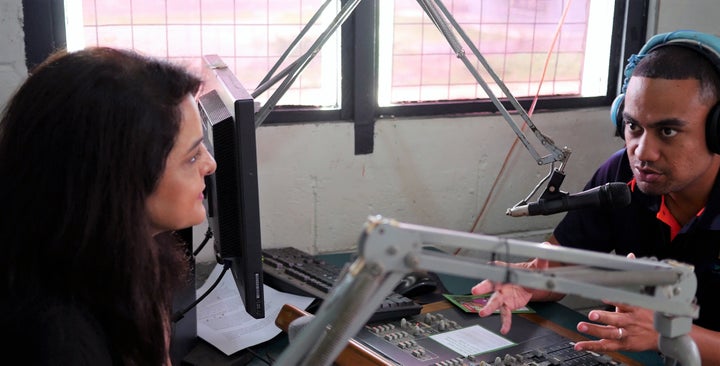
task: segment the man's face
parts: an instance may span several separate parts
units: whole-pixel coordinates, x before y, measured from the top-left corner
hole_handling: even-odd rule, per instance
[[[694,189],[706,192],[714,181],[717,170],[713,165],[713,154],[708,149],[705,136],[705,127],[706,117],[711,107],[700,100],[700,82],[694,79],[675,80],[640,77],[635,76],[630,79],[626,94],[623,113],[624,135],[629,159],[638,187],[645,193],[659,195],[675,192],[692,193]]]

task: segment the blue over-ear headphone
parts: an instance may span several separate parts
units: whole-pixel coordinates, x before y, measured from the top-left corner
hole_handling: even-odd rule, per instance
[[[684,30],[667,33],[658,34],[650,38],[638,53],[631,56],[624,71],[624,80],[620,93],[612,103],[610,111],[610,118],[616,129],[617,135],[624,138],[622,110],[624,106],[624,96],[633,71],[638,62],[647,54],[659,47],[667,45],[680,45],[694,50],[708,58],[720,74],[720,38],[709,34],[694,31]],[[706,138],[708,147],[711,152],[720,154],[720,105],[716,104],[710,111],[706,123]]]

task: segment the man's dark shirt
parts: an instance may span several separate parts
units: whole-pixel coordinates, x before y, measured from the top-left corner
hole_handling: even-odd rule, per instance
[[[562,246],[605,252],[615,250],[617,254],[624,255],[632,252],[638,257],[654,257],[658,259],[672,259],[693,265],[698,283],[696,298],[700,309],[699,318],[693,323],[712,330],[720,331],[720,297],[716,294],[720,289],[720,181],[716,178],[710,197],[702,213],[694,218],[681,229],[672,241],[670,227],[656,217],[662,202],[661,196],[646,195],[637,188],[632,190],[630,205],[624,208],[604,209],[604,208],[569,211],[554,231],[555,237]],[[584,189],[602,185],[608,182],[629,182],[634,178],[624,148],[611,156],[596,172]]]

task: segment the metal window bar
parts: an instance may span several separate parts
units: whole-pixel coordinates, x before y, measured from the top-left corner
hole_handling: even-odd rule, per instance
[[[331,36],[348,18],[362,0],[353,0],[344,5],[327,28],[298,60],[282,71],[279,75],[286,77],[281,84],[273,93],[256,114],[255,119],[256,128],[260,126],[280,99],[309,63]],[[291,44],[293,48],[305,34],[308,28],[315,23],[326,6],[331,0],[327,0],[310,20],[306,26]],[[270,86],[266,83],[258,87],[264,91]],[[253,98],[257,97],[259,90],[252,93]],[[262,80],[269,79],[269,75]],[[290,53],[287,50],[285,54]],[[278,80],[282,77],[274,79]]]
[[[557,172],[562,173],[571,151],[566,147],[560,148],[547,136],[540,132],[531,120],[525,110],[513,96],[502,80],[496,74],[474,44],[444,5],[441,0],[417,0],[418,3],[445,38],[457,57],[461,60],[479,84],[485,91],[493,103],[537,163],[541,165],[561,162]],[[308,28],[314,24],[331,0],[327,0],[316,13],[276,64],[264,78],[260,86],[251,95],[256,97],[283,78],[285,79],[256,114],[256,127],[261,125],[279,100],[339,26],[343,24],[362,0],[353,0],[344,5],[327,28],[301,57],[276,75],[272,76],[289,53],[306,33]],[[508,111],[494,94],[489,86],[468,59],[464,50],[453,30],[457,32],[475,56],[507,97],[509,101],[549,154],[541,156],[525,135]]]

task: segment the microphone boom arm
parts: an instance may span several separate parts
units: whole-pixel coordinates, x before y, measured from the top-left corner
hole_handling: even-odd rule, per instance
[[[455,55],[472,75],[538,165],[560,162],[560,171],[562,172],[571,152],[570,148],[557,146],[551,138],[541,132],[532,121],[528,114],[480,52],[478,48],[444,4],[442,0],[417,0],[419,5],[444,37]],[[331,0],[325,1],[261,81],[260,85],[251,93],[255,99],[282,80],[280,86],[272,93],[267,101],[255,115],[256,128],[263,123],[280,99],[331,37],[353,13],[362,0],[350,0],[344,3],[327,27],[311,44],[308,50],[282,70],[278,69],[308,33],[308,31],[328,8]],[[480,73],[476,65],[469,59],[463,46],[467,47],[493,81],[522,120],[532,132],[542,146],[548,151],[542,156],[529,140],[522,129]]]
[[[454,231],[398,222],[376,216],[368,218],[359,240],[357,259],[344,271],[310,323],[305,325],[274,365],[330,365],[369,319],[374,311],[407,273],[421,269],[455,275],[515,284],[533,288],[578,295],[593,299],[613,301],[655,310],[655,328],[660,334],[658,343],[660,351],[670,360],[679,360],[683,366],[700,366],[699,350],[689,335],[693,319],[699,315],[699,308],[694,301],[697,284],[692,266],[673,261],[659,261],[642,258],[630,259],[617,255],[540,244],[479,234]],[[575,265],[536,271],[493,264],[474,258],[464,258],[425,248],[433,245],[444,245],[484,251],[501,258],[506,255],[543,258]]]

